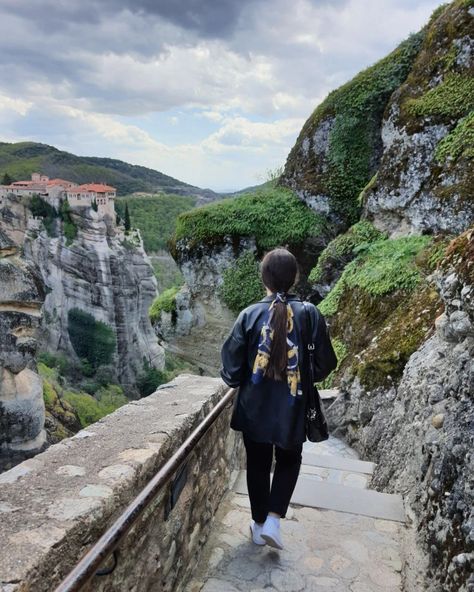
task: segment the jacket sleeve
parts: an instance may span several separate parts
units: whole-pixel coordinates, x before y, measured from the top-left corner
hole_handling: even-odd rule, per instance
[[[239,315],[235,322],[232,330],[226,339],[221,350],[221,359],[222,363],[220,371],[220,374],[224,382],[231,387],[238,387],[244,379],[246,375],[247,365],[247,340],[244,323],[245,319],[244,310]]]
[[[315,373],[315,381],[319,382],[325,379],[337,366],[337,358],[330,339],[329,330],[323,316],[315,306],[312,315],[312,338],[315,345],[314,355]]]

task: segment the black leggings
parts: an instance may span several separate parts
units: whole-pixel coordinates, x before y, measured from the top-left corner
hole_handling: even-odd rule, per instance
[[[273,444],[256,442],[249,439],[244,433],[243,437],[247,455],[247,484],[250,501],[252,517],[258,524],[264,522],[269,512],[274,512],[284,518],[297,481],[301,463],[302,445],[295,449],[290,450],[281,448],[275,445],[275,468],[270,490],[270,474],[273,457]]]

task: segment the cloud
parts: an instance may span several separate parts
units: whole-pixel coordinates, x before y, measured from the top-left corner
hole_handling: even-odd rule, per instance
[[[412,31],[420,29],[439,0],[292,0],[185,0],[35,0],[2,0],[0,7],[0,118],[1,138],[28,138],[51,143],[74,152],[132,158],[133,162],[148,165],[193,183],[215,186],[227,183],[235,188],[240,178],[245,184],[254,184],[256,172],[282,164],[306,117],[330,91],[390,51]],[[199,133],[200,141],[191,142],[181,116],[176,120],[181,110]],[[163,121],[153,127],[145,119],[164,112]],[[173,126],[172,145],[165,138]]]

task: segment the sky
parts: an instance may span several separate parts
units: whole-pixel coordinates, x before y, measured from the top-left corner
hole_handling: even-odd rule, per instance
[[[29,140],[50,144],[78,155],[110,157],[153,168],[191,184],[219,191],[231,191],[264,182],[284,162],[307,117],[328,93],[388,53],[410,34],[420,29],[440,2],[436,0],[0,0],[0,141],[11,142]]]

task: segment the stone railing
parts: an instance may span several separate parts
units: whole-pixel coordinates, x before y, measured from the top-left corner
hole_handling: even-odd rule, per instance
[[[0,592],[51,592],[101,534],[117,517],[225,393],[226,387],[219,379],[182,375],[149,397],[126,405],[97,423],[0,475],[0,537],[2,549],[0,556]],[[96,576],[87,590],[96,592],[109,591],[182,591],[197,562],[201,548],[207,537],[220,500],[242,463],[243,449],[240,435],[229,428],[231,408],[227,407],[221,414],[188,458],[183,488],[172,481],[166,486],[119,546],[117,568],[108,576]]]

